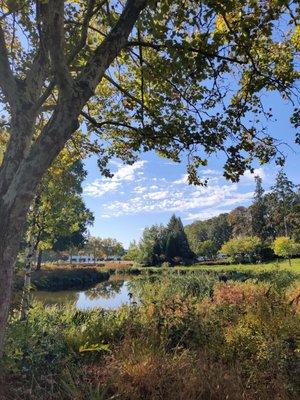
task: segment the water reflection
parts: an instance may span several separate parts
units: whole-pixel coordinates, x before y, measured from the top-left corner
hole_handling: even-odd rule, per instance
[[[90,289],[85,291],[86,296],[91,300],[99,299],[101,298],[108,299],[119,294],[121,290],[124,285],[124,281],[111,281],[103,282]]]
[[[79,294],[80,292],[72,290],[66,290],[64,291],[58,291],[54,292],[46,291],[37,291],[33,292],[33,297],[34,299],[43,303],[46,305],[53,305],[57,304],[60,305],[67,305],[76,304],[79,298]]]
[[[111,281],[103,282],[90,289],[83,291],[79,291],[73,290],[53,292],[40,291],[34,292],[34,298],[39,301],[43,302],[45,305],[62,304],[64,305],[73,304],[80,310],[86,310],[95,308],[114,309],[118,308],[123,305],[135,303],[136,301],[131,292],[128,281],[114,280],[116,281]]]

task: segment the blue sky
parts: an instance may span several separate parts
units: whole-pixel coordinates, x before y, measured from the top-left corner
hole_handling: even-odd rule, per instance
[[[222,167],[224,160],[220,154],[210,158],[208,166],[200,170],[200,175],[204,178],[209,178],[208,187],[202,187],[190,186],[186,181],[185,163],[176,164],[151,152],[142,154],[137,162],[130,166],[114,160],[110,168],[115,174],[113,178],[105,178],[101,176],[94,157],[87,159],[85,163],[88,175],[84,183],[84,200],[95,216],[94,226],[90,228],[90,233],[95,236],[108,237],[113,237],[120,240],[126,248],[132,239],[139,239],[144,228],[155,223],[166,223],[174,212],[182,218],[184,225],[199,219],[205,219],[223,212],[227,212],[240,205],[247,205],[251,203],[254,188],[254,175],[258,174],[262,177],[265,189],[269,189],[273,183],[278,169],[274,163],[262,166],[258,165],[253,176],[248,171],[238,184],[224,180],[222,176]],[[268,98],[267,106],[272,106],[277,121],[268,122],[269,132],[275,137],[287,143],[290,147],[283,145],[281,149],[287,156],[287,163],[285,169],[289,177],[296,183],[300,183],[300,147],[294,144],[295,131],[289,123],[290,107],[283,104],[282,100],[273,95]]]

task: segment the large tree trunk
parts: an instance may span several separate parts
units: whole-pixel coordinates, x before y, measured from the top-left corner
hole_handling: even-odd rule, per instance
[[[12,278],[13,270],[12,265],[14,265],[14,255],[10,252],[4,250],[9,246],[5,241],[0,244],[0,251],[1,278],[0,279],[0,358],[2,355],[4,339],[5,335],[6,323],[8,316],[11,297],[11,292]],[[0,236],[4,232],[2,231],[3,225],[0,231]]]
[[[4,202],[0,200],[0,246],[0,357],[2,356],[6,326],[9,313],[9,309],[12,291],[13,275],[15,265],[19,248],[19,245],[23,230],[23,224],[27,213],[24,210],[23,221],[19,218],[14,218],[17,214],[12,210],[6,206]]]
[[[78,118],[82,109],[94,93],[97,86],[101,81],[106,70],[124,47],[141,11],[146,7],[147,0],[128,0],[119,19],[105,39],[101,42],[76,78],[72,79],[67,67],[64,45],[64,11],[63,2],[44,2],[41,11],[43,34],[46,38],[26,77],[26,80],[17,79],[11,69],[3,30],[0,23],[0,87],[4,95],[12,116],[10,138],[0,170],[0,354],[0,358],[3,351],[4,338],[10,303],[13,273],[27,212],[35,194],[38,185],[47,169],[62,149],[69,138],[79,127]],[[37,115],[41,106],[48,96],[40,96],[48,71],[46,67],[48,58],[46,54],[50,54],[51,66],[55,76],[54,83],[58,83],[59,93],[56,106],[48,122],[38,137],[33,141],[34,126]],[[44,52],[45,45],[48,52]]]

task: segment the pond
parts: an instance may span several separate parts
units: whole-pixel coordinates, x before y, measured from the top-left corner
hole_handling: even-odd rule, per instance
[[[111,309],[115,309],[127,304],[133,304],[136,300],[130,290],[129,281],[119,280],[111,281],[102,282],[91,288],[86,290],[69,290],[52,292],[48,291],[39,291],[33,292],[33,299],[40,301],[46,305],[52,305],[56,304],[61,305],[69,305],[74,304],[77,309],[84,310],[88,310],[96,308]]]

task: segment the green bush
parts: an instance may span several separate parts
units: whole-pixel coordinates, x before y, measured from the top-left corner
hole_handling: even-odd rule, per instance
[[[173,273],[140,277],[130,283],[131,290],[141,298],[139,304],[128,306],[112,311],[95,310],[83,312],[74,308],[46,307],[37,303],[31,307],[27,322],[20,322],[14,313],[10,319],[3,369],[6,374],[2,377],[10,389],[10,398],[65,400],[69,399],[108,398],[140,399],[143,393],[148,393],[146,399],[156,399],[155,390],[160,384],[160,394],[163,399],[193,398],[196,392],[199,399],[222,398],[221,392],[214,398],[215,385],[228,393],[228,398],[237,399],[242,391],[246,400],[267,399],[297,400],[299,395],[297,375],[300,324],[299,311],[296,301],[300,294],[299,284],[287,289],[291,277],[278,273],[273,279],[219,282],[218,275],[201,273],[179,275]],[[177,391],[170,393],[169,388],[175,386]],[[207,379],[214,385],[207,386]],[[228,382],[228,388],[223,387],[224,383]]]
[[[221,248],[221,252],[229,256],[236,262],[252,262],[259,259],[259,254],[263,245],[261,239],[256,236],[246,236],[243,237],[232,239],[225,243]]]

